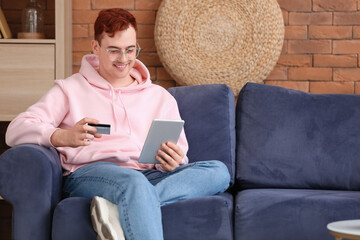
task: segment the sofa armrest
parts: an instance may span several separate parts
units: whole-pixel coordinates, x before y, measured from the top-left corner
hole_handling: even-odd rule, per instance
[[[0,156],[0,195],[13,205],[13,215],[12,238],[17,240],[28,239],[46,240],[50,239],[51,233],[51,225],[53,212],[55,207],[60,200],[61,196],[62,174],[62,170],[58,154],[54,148],[50,149],[36,145],[30,144],[25,144],[9,149]]]

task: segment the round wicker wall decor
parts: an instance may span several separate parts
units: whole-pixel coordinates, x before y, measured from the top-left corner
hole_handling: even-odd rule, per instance
[[[237,94],[246,82],[260,82],[264,80],[274,67],[282,50],[284,34],[283,14],[276,0],[162,0],[157,14],[155,28],[155,43],[159,57],[165,68],[174,79],[181,85],[193,85],[219,83],[225,83]]]

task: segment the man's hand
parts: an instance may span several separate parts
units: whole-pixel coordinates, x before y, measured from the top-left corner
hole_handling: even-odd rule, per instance
[[[155,158],[160,162],[161,166],[164,170],[169,172],[174,170],[181,165],[184,154],[180,147],[177,145],[171,142],[166,142],[168,143],[164,143],[160,146],[163,148],[158,150],[158,154]]]
[[[57,129],[52,135],[50,139],[51,142],[54,147],[73,147],[86,146],[90,145],[92,140],[95,138],[99,138],[103,135],[99,134],[91,134],[87,131],[97,132],[97,128],[87,125],[89,123],[98,124],[99,122],[98,120],[90,118],[84,118],[77,122],[70,130],[64,129]]]

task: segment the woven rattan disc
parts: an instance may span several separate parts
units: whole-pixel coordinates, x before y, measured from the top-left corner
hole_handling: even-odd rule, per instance
[[[277,61],[282,49],[284,33],[284,26],[282,12],[276,0],[162,0],[157,14],[155,28],[155,42],[160,59],[168,73],[181,85],[197,85],[202,84],[225,83],[237,94],[246,82],[262,82],[272,70]]]

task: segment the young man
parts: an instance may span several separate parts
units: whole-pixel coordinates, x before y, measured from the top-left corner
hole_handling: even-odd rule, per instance
[[[140,51],[136,38],[137,25],[135,19],[128,11],[121,9],[108,9],[100,12],[94,26],[95,38],[91,43],[94,54],[84,56],[79,72],[64,80],[56,80],[53,88],[35,104],[14,119],[9,126],[6,136],[7,145],[13,146],[25,143],[34,143],[48,147],[53,146],[58,150],[64,171],[64,195],[69,196],[81,196],[93,199],[91,212],[94,227],[100,239],[125,239],[162,240],[163,236],[160,206],[185,199],[221,193],[228,188],[230,179],[229,173],[225,164],[215,160],[188,164],[187,152],[188,145],[183,131],[177,144],[169,142],[163,143],[156,158],[161,164],[139,164],[138,159],[150,125],[154,118],[179,120],[180,117],[175,99],[163,88],[151,83],[149,71],[137,58]],[[111,125],[111,135],[96,134],[96,129],[88,124],[106,123]]]

